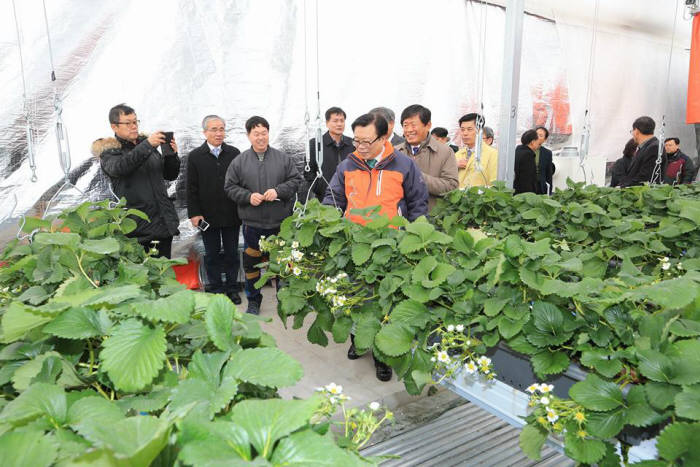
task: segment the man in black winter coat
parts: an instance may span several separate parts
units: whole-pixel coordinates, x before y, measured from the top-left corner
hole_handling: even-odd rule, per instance
[[[165,180],[175,180],[179,173],[180,164],[175,139],[171,140],[169,147],[165,146],[166,136],[159,131],[147,136],[139,134],[138,127],[139,122],[134,109],[124,104],[119,104],[109,111],[109,120],[115,138],[103,138],[93,142],[92,153],[100,159],[101,168],[110,178],[113,192],[119,197],[126,197],[127,207],[141,210],[149,217],[149,221],[132,216],[138,226],[128,236],[135,237],[147,251],[154,247],[157,251],[157,255],[170,258],[172,240],[173,236],[179,234],[178,228],[179,222],[174,206],[167,193]],[[164,144],[163,154],[159,153],[156,148]]]
[[[338,165],[354,150],[351,138],[343,134],[345,128],[346,114],[340,107],[331,107],[325,113],[326,124],[328,131],[322,135],[323,151],[323,159],[321,167],[321,171],[325,180],[321,179],[315,179],[318,171],[318,165],[316,159],[316,139],[314,138],[309,141],[310,151],[309,172],[304,172],[304,177],[309,183],[313,183],[312,191],[317,196],[319,200],[323,200],[329,183],[335,173]]]
[[[689,184],[693,182],[697,172],[692,160],[680,150],[680,139],[677,137],[666,138],[664,142],[665,153],[667,158],[667,167],[664,173],[664,183],[675,185],[676,184]]]
[[[208,115],[203,119],[202,126],[206,141],[199,147],[190,152],[187,161],[187,198],[188,216],[193,226],[200,228],[205,250],[204,262],[209,284],[206,291],[213,293],[226,293],[236,305],[242,301],[238,293],[238,279],[239,262],[238,249],[240,226],[236,203],[229,198],[224,191],[225,176],[230,163],[241,153],[237,148],[224,143],[225,131],[225,121],[217,115]],[[226,283],[222,283],[222,273],[225,273]],[[220,253],[222,246],[224,253],[222,258]]]
[[[548,140],[549,132],[544,126],[540,126],[535,129],[538,136],[540,147],[535,151],[536,155],[537,183],[537,194],[544,194],[551,195],[553,188],[552,178],[555,171],[555,166],[552,160],[553,158],[552,151],[544,146],[544,143]]]
[[[536,156],[535,152],[540,146],[540,140],[535,130],[526,130],[521,137],[521,145],[517,146],[515,152],[515,162],[513,187],[516,194],[527,192],[537,193],[538,187],[537,168],[535,160]]]
[[[653,119],[647,116],[643,116],[636,119],[633,123],[632,136],[638,147],[635,155],[632,159],[627,175],[622,178],[620,182],[620,188],[650,183],[656,166],[656,161],[659,154],[659,140],[653,135],[655,128],[655,123]],[[662,156],[658,183],[662,182],[662,177],[666,167],[666,157],[664,153]]]

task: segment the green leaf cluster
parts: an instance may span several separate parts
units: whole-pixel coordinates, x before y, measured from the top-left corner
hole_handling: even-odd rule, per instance
[[[325,346],[328,332],[338,341],[346,340],[351,323],[357,348],[391,365],[411,393],[419,393],[433,371],[431,337],[438,327],[460,323],[487,348],[502,344],[529,357],[535,373],[542,380],[566,371],[571,364],[585,368],[591,376],[577,385],[573,397],[591,413],[591,424],[597,431],[592,438],[569,440],[571,454],[581,453],[579,460],[608,457],[608,447],[599,443],[617,435],[626,427],[654,428],[673,417],[690,422],[697,421],[696,401],[699,370],[696,345],[700,327],[700,186],[641,186],[622,190],[572,184],[548,198],[527,194],[515,196],[501,185],[448,193],[431,214],[432,223],[422,218],[412,223],[370,215],[367,225],[354,224],[340,217],[335,209],[313,202],[284,222],[278,238],[288,245],[300,240],[298,232],[315,229],[301,249],[308,261],[298,277],[277,269],[288,285],[279,294],[281,318],[293,317],[294,327],[300,327],[308,313],[316,317],[308,339]],[[353,305],[347,308],[334,306],[317,289],[318,282],[341,273],[349,274]],[[271,251],[271,263],[290,252],[281,248]],[[619,388],[630,385],[631,391],[622,393]]]
[[[171,266],[182,261],[151,257],[129,234],[135,226],[134,217],[145,217],[141,212],[125,209],[123,200],[117,205],[88,203],[66,210],[55,219],[27,221],[25,229],[32,234],[30,243],[12,242],[0,255],[0,348],[0,465],[155,465],[162,464],[211,465],[213,452],[229,463],[253,461],[261,464],[318,463],[335,458],[340,466],[366,463],[354,450],[342,448],[331,434],[318,435],[315,412],[321,402],[316,396],[306,401],[279,401],[277,389],[295,384],[304,375],[300,364],[274,346],[274,340],[262,331],[258,317],[241,313],[226,296],[189,291],[176,282]]]

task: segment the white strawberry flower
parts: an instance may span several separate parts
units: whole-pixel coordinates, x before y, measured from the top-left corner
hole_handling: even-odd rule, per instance
[[[291,258],[295,261],[301,261],[304,255],[303,252],[296,250],[292,250],[291,254]]]
[[[343,295],[339,295],[341,296],[333,296],[332,301],[333,306],[335,307],[339,307],[343,306],[346,302],[347,298]]]
[[[465,327],[463,326],[465,325],[459,324],[455,326],[455,330],[460,333],[464,331]]]
[[[479,365],[483,367],[487,367],[491,362],[491,359],[485,356],[481,356],[477,361]]]
[[[299,276],[301,273],[302,272],[300,268],[296,266],[292,269],[292,273],[296,276]]]
[[[468,374],[473,374],[477,371],[477,367],[475,363],[474,362],[470,360],[464,366],[464,367]]]
[[[342,389],[343,389],[341,385],[337,385],[333,382],[332,382],[325,386],[326,391],[334,395],[338,395],[342,394]]]
[[[369,404],[369,406],[370,410],[375,411],[379,409],[380,408],[380,404],[377,402],[373,402]]]
[[[535,383],[535,384],[530,385],[526,390],[528,393],[532,394],[537,391],[539,390],[539,385]]]
[[[436,363],[436,359],[435,357],[431,357],[430,361],[434,363],[435,361]]]
[[[676,267],[678,268],[676,269],[682,270],[683,268],[682,263],[678,262],[680,263],[677,263]]]
[[[668,262],[664,262],[663,264],[662,262],[662,269],[664,270],[668,270],[671,266],[672,265]]]
[[[550,401],[550,399],[548,397],[544,396],[540,399],[540,403],[546,406],[549,405]]]
[[[539,385],[539,388],[540,392],[544,393],[548,393],[552,391],[554,388],[554,386],[550,384],[543,383]]]
[[[551,409],[547,409],[546,412],[547,416],[546,414],[547,420],[551,423],[555,423],[559,418],[559,416]]]
[[[437,360],[441,362],[442,363],[448,363],[451,361],[449,356],[447,352],[445,351],[439,351],[437,354]]]
[[[455,326],[451,324],[447,326],[447,331],[449,332],[453,332],[455,330]]]
[[[660,260],[660,262],[665,263],[670,261],[671,260],[667,257],[662,257]]]
[[[467,345],[465,346],[470,346],[472,345],[472,341],[469,339],[467,339],[465,343]]]
[[[292,248],[295,249],[299,248],[299,243],[297,241],[293,241],[292,244]]]

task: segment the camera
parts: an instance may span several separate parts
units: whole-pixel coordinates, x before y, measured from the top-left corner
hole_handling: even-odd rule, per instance
[[[170,131],[166,131],[168,132],[162,132],[165,138],[165,142],[160,144],[161,151],[163,155],[171,155],[175,154],[175,153],[170,145],[174,137],[174,132]]]

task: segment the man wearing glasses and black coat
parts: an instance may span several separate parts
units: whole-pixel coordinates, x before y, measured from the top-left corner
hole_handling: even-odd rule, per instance
[[[148,251],[155,247],[157,256],[171,257],[172,236],[179,234],[178,228],[179,222],[172,200],[168,197],[165,180],[175,180],[179,173],[180,163],[174,138],[166,145],[166,135],[159,131],[148,136],[139,134],[139,123],[134,109],[124,104],[119,104],[109,111],[109,121],[115,136],[96,140],[92,146],[92,153],[99,158],[102,169],[110,178],[113,192],[119,197],[126,197],[127,208],[133,208],[144,212],[148,216],[149,221],[132,215],[138,226],[128,235],[135,238]],[[156,150],[160,145],[162,154]]]

